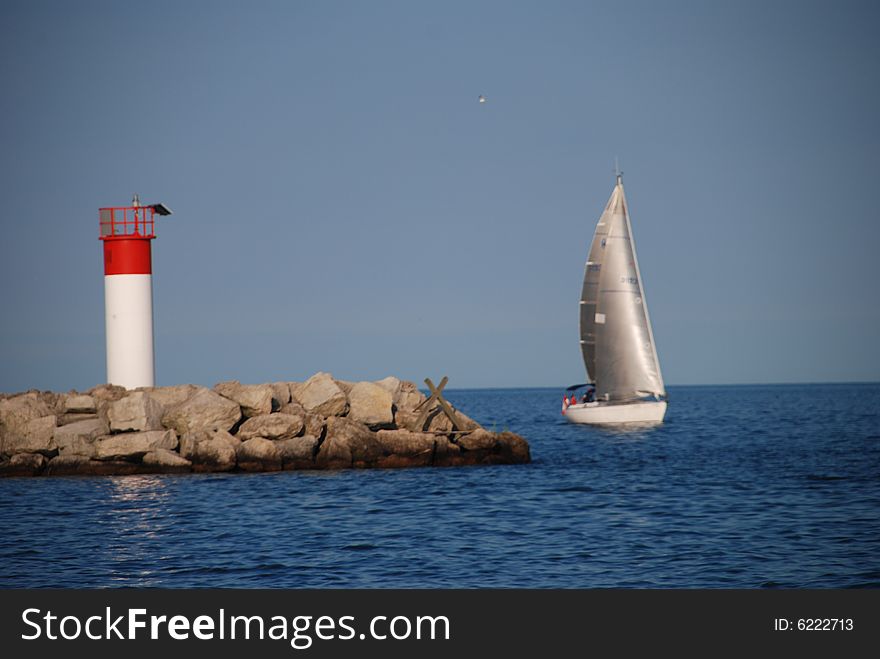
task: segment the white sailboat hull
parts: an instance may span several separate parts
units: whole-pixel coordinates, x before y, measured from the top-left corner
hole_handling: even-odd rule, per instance
[[[646,401],[642,402],[619,404],[612,404],[600,402],[583,403],[569,406],[565,411],[565,416],[567,420],[574,423],[603,425],[604,424],[651,423],[662,423],[667,407],[667,401]]]

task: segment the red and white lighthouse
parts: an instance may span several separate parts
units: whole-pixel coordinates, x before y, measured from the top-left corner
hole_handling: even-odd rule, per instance
[[[154,227],[155,214],[168,215],[172,212],[162,204],[142,206],[136,194],[130,207],[99,208],[100,228],[100,239],[103,243],[105,282],[105,307],[107,382],[130,389],[155,385],[154,366],[152,291],[151,242],[155,238]]]

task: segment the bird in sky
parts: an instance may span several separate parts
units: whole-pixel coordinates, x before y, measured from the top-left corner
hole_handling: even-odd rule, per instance
[[[486,103],[487,98],[483,95],[479,95],[478,100],[479,103],[482,104]]]

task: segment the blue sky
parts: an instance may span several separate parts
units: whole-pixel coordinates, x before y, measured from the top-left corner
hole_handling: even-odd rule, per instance
[[[163,201],[176,212],[158,227],[153,249],[157,383],[299,380],[321,369],[347,379],[450,377],[450,387],[561,386],[584,380],[576,333],[582,268],[595,222],[612,189],[614,157],[620,158],[661,365],[668,384],[880,380],[880,235],[875,196],[880,170],[878,5],[867,2],[93,2],[5,2],[0,5],[0,179],[4,238],[0,243],[3,308],[0,324],[0,390],[87,388],[104,381],[103,275],[96,209],[128,203],[135,191],[144,202]]]

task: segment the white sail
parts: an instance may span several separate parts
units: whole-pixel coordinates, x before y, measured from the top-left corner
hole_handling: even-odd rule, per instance
[[[591,380],[596,384],[596,399],[620,402],[631,401],[649,396],[664,397],[665,391],[641,280],[621,176],[618,174],[616,185],[597,225],[586,265],[580,305],[581,346],[586,369]]]

